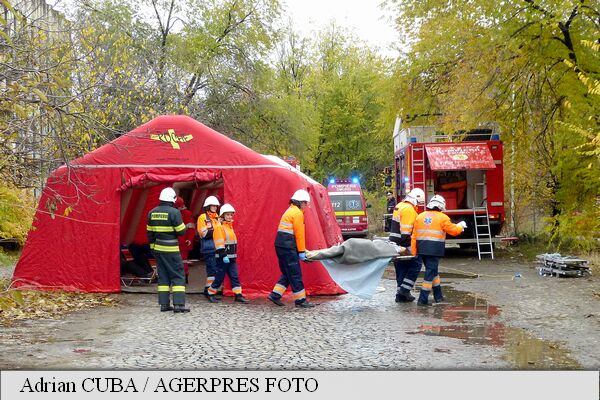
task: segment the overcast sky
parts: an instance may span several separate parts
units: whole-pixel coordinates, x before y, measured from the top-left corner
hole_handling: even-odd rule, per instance
[[[398,40],[398,35],[393,26],[390,12],[385,12],[378,7],[382,0],[281,0],[286,10],[286,14],[292,17],[295,27],[305,35],[310,35],[327,25],[333,20],[339,25],[348,29],[354,34],[366,42],[372,47],[379,47],[382,55],[395,56],[396,52],[389,48]]]
[[[382,10],[379,6],[383,0],[280,0],[284,9],[284,19],[291,18],[296,29],[304,36],[313,37],[316,32],[329,25],[331,21],[335,21],[337,25],[346,28],[353,34],[364,41],[372,48],[379,47],[380,54],[396,58],[397,52],[391,47],[398,42],[398,33],[393,29],[392,12]],[[63,12],[70,7],[68,5],[81,0],[46,0],[48,4]]]

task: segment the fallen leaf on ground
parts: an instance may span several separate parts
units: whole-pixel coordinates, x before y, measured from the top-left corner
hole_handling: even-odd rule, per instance
[[[76,353],[84,353],[89,352],[92,350],[86,349],[74,349],[73,351]]]

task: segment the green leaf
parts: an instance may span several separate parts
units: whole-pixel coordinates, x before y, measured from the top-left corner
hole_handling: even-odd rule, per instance
[[[32,88],[32,92],[36,94],[42,102],[47,103],[48,101],[48,99],[46,95],[40,90],[36,88]]]
[[[13,299],[18,305],[22,306],[24,303],[23,295],[22,295],[21,291],[15,290],[17,291],[13,291],[12,294]]]

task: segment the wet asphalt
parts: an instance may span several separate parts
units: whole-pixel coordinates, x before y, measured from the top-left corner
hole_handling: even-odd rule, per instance
[[[371,300],[363,300],[350,295],[311,298],[320,305],[312,309],[297,309],[291,304],[279,308],[264,299],[256,299],[247,305],[235,303],[229,298],[218,304],[209,304],[201,294],[187,296],[192,311],[186,314],[162,313],[158,311],[155,294],[118,294],[119,306],[80,311],[56,320],[29,321],[0,330],[0,369],[168,369],[199,370],[230,369],[287,370],[448,370],[461,369],[484,370],[511,369],[598,369],[600,365],[600,309],[599,304],[600,282],[598,278],[557,279],[539,276],[533,263],[523,263],[509,258],[479,261],[471,255],[449,253],[440,266],[447,301],[443,304],[425,307],[394,302],[395,284],[391,267],[385,274],[380,288]],[[523,277],[514,280],[516,271]]]

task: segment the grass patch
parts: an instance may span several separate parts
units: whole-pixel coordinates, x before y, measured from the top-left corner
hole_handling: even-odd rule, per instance
[[[582,258],[589,261],[589,265],[591,269],[593,277],[594,276],[600,276],[600,252],[593,252],[585,255],[581,255]]]
[[[18,290],[11,288],[9,280],[0,280],[0,326],[9,326],[19,321],[37,319],[57,319],[69,313],[79,310],[105,306],[113,306],[119,303],[115,296],[109,294],[87,293],[63,292],[47,292],[28,290]]]
[[[542,235],[538,235],[534,236],[530,235],[522,235],[516,243],[505,247],[505,251],[507,255],[515,257],[527,262],[535,261],[537,255],[545,253],[552,253],[557,252],[555,247],[549,244],[549,237]]]
[[[6,267],[14,265],[17,261],[19,257],[20,253],[19,251],[7,251],[1,248],[0,249],[0,267]]]
[[[522,260],[527,261],[536,261],[536,256],[540,254],[549,253],[559,253],[563,256],[574,256],[588,261],[593,276],[600,276],[600,251],[596,250],[592,251],[586,251],[574,247],[564,248],[566,247],[558,248],[555,243],[551,243],[548,236],[542,235],[532,236],[524,234],[516,244],[506,247],[503,251],[504,254],[517,257]]]

